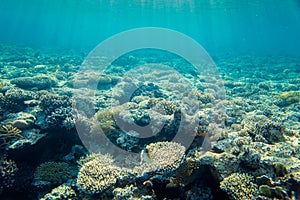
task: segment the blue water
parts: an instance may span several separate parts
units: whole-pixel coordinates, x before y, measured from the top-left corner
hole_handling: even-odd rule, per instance
[[[299,37],[300,29],[300,1],[292,0],[257,0],[249,1],[243,0],[239,1],[235,0],[188,0],[184,1],[158,0],[134,0],[130,1],[120,0],[15,0],[1,0],[0,9],[0,42],[28,46],[37,48],[56,49],[69,49],[75,51],[90,50],[103,40],[119,32],[130,29],[151,26],[169,28],[184,33],[199,42],[210,54],[229,53],[283,54],[300,55],[300,41]]]

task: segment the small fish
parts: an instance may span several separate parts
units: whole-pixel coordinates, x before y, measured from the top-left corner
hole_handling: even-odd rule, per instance
[[[151,162],[151,158],[149,154],[148,149],[143,149],[140,155],[141,157],[141,162],[143,163],[147,163]]]
[[[55,71],[55,73],[57,73],[61,71],[61,68],[59,67],[57,67]]]
[[[3,80],[0,82],[0,89],[2,89],[4,87],[5,83]]]

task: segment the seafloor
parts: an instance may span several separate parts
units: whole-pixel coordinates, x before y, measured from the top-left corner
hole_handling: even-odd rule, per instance
[[[118,200],[137,199],[206,199],[300,199],[300,163],[299,158],[300,102],[300,58],[283,56],[263,56],[222,54],[213,57],[219,71],[213,77],[207,77],[210,73],[206,72],[202,74],[190,67],[181,59],[161,52],[135,54],[116,60],[101,76],[93,71],[80,71],[81,65],[87,55],[83,53],[57,53],[1,44],[0,49],[0,146],[1,150],[0,169],[0,199],[114,199]],[[134,70],[133,76],[127,77],[125,84],[118,84],[126,73],[136,66],[148,62],[167,65],[179,72],[176,76],[170,75],[168,70],[151,70],[144,74]],[[150,137],[142,137],[142,131],[130,129],[133,123],[145,128],[151,122],[153,130],[161,119],[165,124]],[[186,109],[176,97],[186,89],[187,82],[195,89],[184,99],[185,105],[193,104],[192,109]],[[183,146],[176,137],[177,132],[194,138],[188,146]],[[137,88],[125,102],[119,97],[125,95],[128,88],[132,87],[133,83]],[[93,85],[96,81],[96,90],[87,94],[88,90],[83,89],[83,85]],[[112,145],[132,154],[117,155]],[[151,82],[141,82],[145,74],[149,74]],[[126,132],[119,127],[120,123],[130,128]],[[153,108],[163,112],[152,116]],[[187,128],[192,123],[197,124],[192,131]],[[116,96],[120,99],[114,107],[115,103]],[[111,93],[114,88],[117,92]]]

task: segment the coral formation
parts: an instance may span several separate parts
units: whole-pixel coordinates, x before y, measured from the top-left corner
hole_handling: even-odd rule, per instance
[[[70,186],[64,185],[60,185],[52,190],[51,192],[46,194],[45,196],[40,199],[43,200],[68,200],[72,199],[73,200],[77,199],[76,194],[76,193]]]
[[[16,163],[12,160],[9,160],[5,158],[1,158],[0,161],[0,194],[1,194],[3,190],[8,188],[12,187],[15,181],[15,177],[18,170]]]
[[[97,127],[100,126],[100,128],[105,135],[110,136],[108,135],[113,134],[116,129],[116,125],[114,120],[113,111],[111,110],[100,110],[95,114],[96,122],[96,123],[93,128],[97,130],[96,126]]]
[[[141,165],[136,168],[139,172],[141,170],[142,173],[149,173],[153,172],[158,173],[165,173],[176,169],[179,167],[183,160],[185,155],[185,147],[175,142],[155,142],[157,143],[152,143],[146,146],[144,152],[141,153],[142,158]]]
[[[46,115],[45,120],[46,125],[43,126],[52,128],[59,127],[63,127],[67,129],[70,129],[74,127],[75,122],[73,117],[72,108],[71,98],[65,95],[60,96],[49,93],[47,93],[40,96],[40,103],[39,105],[40,107]]]
[[[111,158],[106,159],[103,157],[97,157],[87,162],[80,168],[77,179],[77,186],[83,191],[87,193],[91,193],[92,194],[104,192],[106,190],[111,188],[115,185],[117,181],[117,177],[118,177],[120,173],[120,169],[118,167],[113,165],[112,162]]]
[[[0,148],[4,147],[8,144],[9,144],[11,140],[17,140],[24,137],[21,135],[22,131],[15,127],[9,124],[5,124],[7,125],[0,125]]]
[[[226,99],[220,89],[224,85],[218,77],[205,77],[205,73],[214,74],[210,67],[204,69],[203,73],[199,73],[181,58],[173,57],[162,52],[156,54],[138,53],[120,58],[99,75],[98,71],[88,70],[79,72],[85,54],[76,55],[50,54],[37,50],[4,45],[0,45],[0,70],[1,74],[0,87],[0,143],[2,159],[0,161],[0,199],[16,199],[18,194],[27,199],[37,198],[48,199],[227,199],[300,199],[299,150],[300,115],[299,110],[299,58],[256,56],[240,56],[220,55],[216,60],[226,91]],[[179,131],[191,135],[194,139],[189,146],[167,141],[173,141]],[[149,60],[153,65],[135,70],[136,65],[147,63]],[[130,155],[118,154],[110,145],[114,145]],[[163,64],[172,68],[160,70],[155,65]],[[78,83],[74,84],[74,77],[78,74]],[[87,153],[94,150],[105,154]],[[93,137],[103,131],[103,137]],[[192,130],[187,130],[190,124],[195,125]],[[172,73],[174,69],[182,74]],[[76,84],[85,88],[77,89]],[[101,62],[109,58],[99,58]],[[88,143],[82,146],[85,139]]]
[[[254,198],[258,193],[258,187],[254,182],[254,177],[248,174],[244,173],[234,173],[229,176],[225,178],[224,179],[220,184],[221,189],[222,189],[228,193],[232,199],[237,200],[245,200]]]
[[[276,97],[277,99],[278,100],[274,103],[277,104],[279,106],[284,107],[288,106],[294,103],[299,103],[300,101],[300,91],[287,91],[289,92],[284,92],[280,94]]]
[[[38,166],[34,174],[35,180],[34,186],[35,185],[39,185],[40,182],[43,182],[43,185],[45,181],[46,182],[52,185],[57,186],[65,182],[69,179],[72,178],[72,170],[68,164],[64,162],[54,162],[51,161],[43,163],[42,164]]]
[[[32,92],[23,90],[21,89],[13,88],[6,91],[4,97],[2,101],[2,107],[7,110],[12,112],[16,112],[21,111],[26,108],[27,104],[26,106],[25,101],[35,99],[36,97],[36,95]]]

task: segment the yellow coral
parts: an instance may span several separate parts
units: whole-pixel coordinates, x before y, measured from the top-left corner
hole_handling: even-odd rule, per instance
[[[12,125],[8,124],[4,125],[0,125],[0,147],[6,146],[10,141],[15,139],[15,140],[23,138],[23,136],[21,134],[22,131]]]
[[[102,111],[98,111],[95,115],[96,122],[93,127],[94,130],[98,130],[99,126],[98,128],[99,125],[105,135],[109,135],[113,133],[115,130],[116,126],[113,115],[113,111],[111,110],[100,110]]]
[[[281,99],[285,101],[287,105],[289,105],[295,103],[299,103],[300,101],[300,91],[287,91],[289,92],[284,92],[280,94],[275,98],[280,99]]]
[[[117,182],[117,178],[119,175],[120,169],[112,164],[106,164],[108,163],[102,159],[104,158],[96,158],[84,164],[81,168],[78,175],[77,180],[77,186],[83,191],[87,193],[91,193],[92,194],[104,192],[106,190],[112,187]],[[110,160],[110,158],[108,162],[112,161]]]

